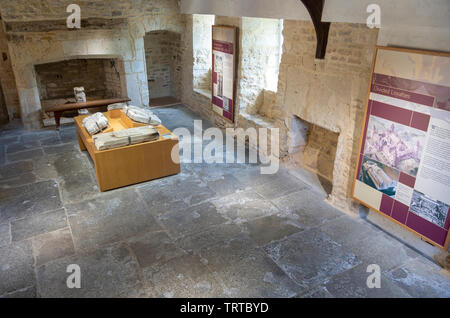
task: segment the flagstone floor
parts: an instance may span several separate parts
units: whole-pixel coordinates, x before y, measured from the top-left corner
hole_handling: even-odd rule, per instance
[[[24,131],[17,122],[0,127],[0,296],[5,297],[450,297],[450,278],[440,267],[376,228],[360,220],[351,218],[327,204],[322,194],[314,190],[290,171],[282,168],[276,175],[262,175],[257,164],[183,164],[179,175],[103,193],[98,191],[93,165],[87,153],[79,151],[74,125],[65,125],[58,131],[48,129],[30,132]],[[182,106],[154,109],[169,129],[184,127],[193,132],[193,120],[200,117]],[[369,274],[366,269],[372,263],[381,267],[381,288],[369,289],[366,284]],[[79,265],[81,273],[81,288],[68,289],[66,282],[69,275],[66,268],[71,264]],[[213,125],[204,121],[203,129]]]

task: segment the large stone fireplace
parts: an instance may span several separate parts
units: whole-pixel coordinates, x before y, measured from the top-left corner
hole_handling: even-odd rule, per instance
[[[132,38],[126,31],[115,31],[89,31],[76,33],[70,32],[65,32],[43,35],[39,33],[23,36],[14,36],[9,43],[21,108],[21,117],[26,128],[33,129],[41,127],[42,123],[42,108],[53,100],[73,96],[73,86],[85,86],[87,98],[128,96],[133,104],[139,106],[148,106],[149,96],[145,66],[145,58],[143,38]]]

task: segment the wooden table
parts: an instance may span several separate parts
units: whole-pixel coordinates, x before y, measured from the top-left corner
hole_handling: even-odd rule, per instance
[[[95,167],[98,185],[101,191],[105,191],[159,178],[171,175],[178,174],[180,171],[179,144],[178,137],[162,125],[156,127],[160,135],[158,140],[112,149],[105,150],[101,151],[97,150],[90,135],[82,125],[82,119],[88,115],[74,117],[80,149],[88,151],[94,163]],[[120,110],[112,110],[104,113],[109,122],[108,131],[116,131],[124,129],[145,126],[130,119]],[[175,162],[172,159],[172,148],[173,150]]]
[[[70,111],[82,109],[86,109],[98,107],[107,106],[112,104],[117,103],[129,102],[131,100],[127,97],[125,98],[103,99],[99,100],[95,100],[79,103],[71,103],[55,105],[47,108],[44,112],[54,112],[54,115],[57,128],[61,127],[60,126],[60,119],[65,111]]]

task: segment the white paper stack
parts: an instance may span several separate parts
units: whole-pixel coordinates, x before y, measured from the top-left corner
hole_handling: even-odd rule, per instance
[[[74,87],[74,92],[75,98],[77,103],[83,103],[87,101],[85,92],[84,87]],[[86,109],[79,109],[78,111],[79,115],[82,115],[89,114],[89,111]]]
[[[149,126],[144,126],[113,132],[100,134],[93,137],[94,144],[97,150],[103,150],[117,148],[159,139],[159,133],[155,127]]]
[[[161,121],[158,116],[157,116],[150,110],[145,108],[141,108],[136,106],[125,106],[122,110],[125,114],[128,117],[134,121],[141,123],[149,124],[157,126],[157,125],[161,124]]]
[[[106,128],[107,128],[109,123],[107,118],[102,114],[102,113],[98,112],[94,114],[83,119],[82,124],[86,129],[90,135],[93,135],[101,131]]]

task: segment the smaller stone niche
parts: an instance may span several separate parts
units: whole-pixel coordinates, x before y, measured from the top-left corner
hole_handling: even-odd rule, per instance
[[[314,124],[307,122],[294,115],[291,120],[291,125],[289,135],[290,142],[289,145],[289,151],[291,159],[291,164],[298,167],[306,169],[317,175],[323,187],[327,193],[331,193],[333,182],[333,178],[334,166],[339,134]]]

